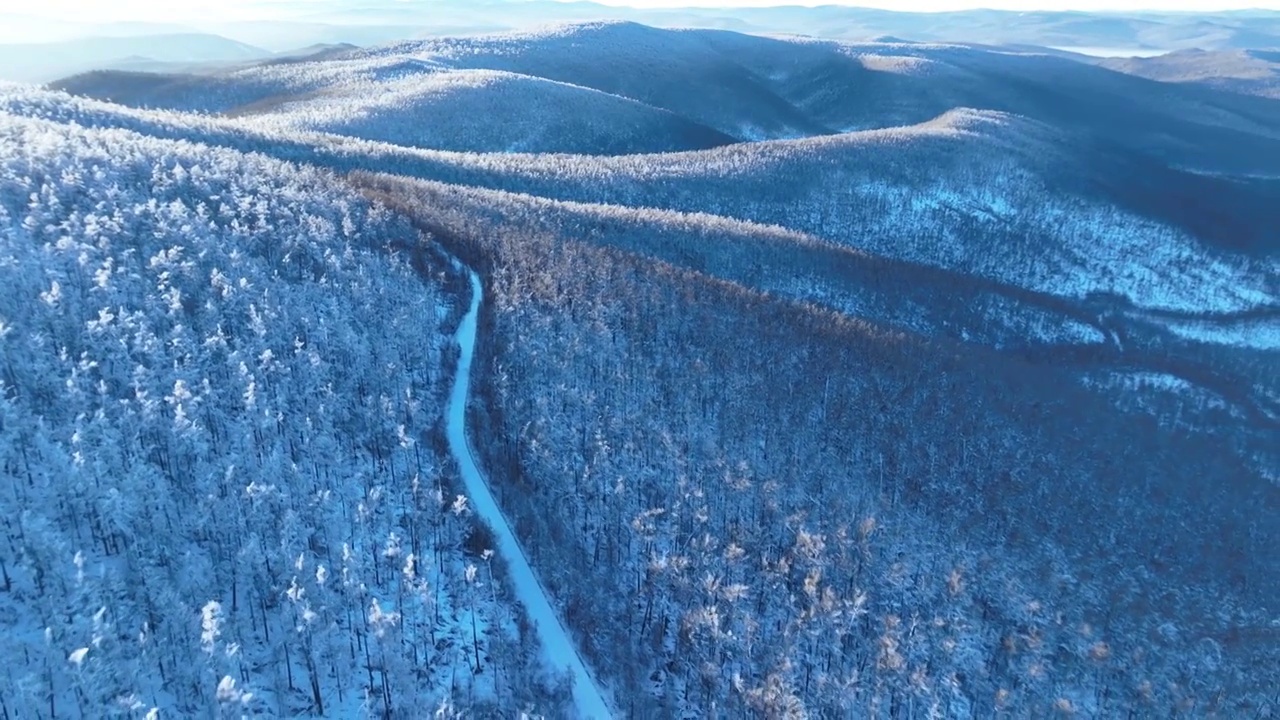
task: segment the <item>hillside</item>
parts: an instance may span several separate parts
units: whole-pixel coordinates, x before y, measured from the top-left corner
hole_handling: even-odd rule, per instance
[[[1016,359],[1076,375],[1085,386],[1136,375],[1159,376],[1178,386],[1171,393],[1180,403],[1172,414],[1166,404],[1126,406],[1185,429],[1214,432],[1230,426],[1240,438],[1250,438],[1238,452],[1245,458],[1265,458],[1267,439],[1280,421],[1280,402],[1265,389],[1280,387],[1280,374],[1251,355],[1273,352],[1280,323],[1280,306],[1269,306],[1232,315],[1143,310],[1112,296],[1078,298],[1035,292],[957,272],[868,254],[781,227],[755,225],[718,216],[555,201],[537,197],[431,183],[434,201],[482,217],[498,206],[519,217],[529,232],[570,232],[579,240],[635,254],[780,297],[806,302],[899,331],[990,347]]]
[[[666,152],[706,148],[730,143],[734,139],[669,112],[606,93],[546,80],[504,72],[464,70],[412,74],[378,83],[355,83],[309,94],[297,100],[278,99],[275,106],[256,108],[252,114],[257,123],[273,129],[329,132],[399,145],[465,152],[573,152],[585,154],[623,154],[643,152]]]
[[[247,125],[286,133],[321,131],[408,146],[472,152],[571,152],[589,154],[617,154],[698,149],[731,143],[734,139],[664,110],[610,94],[544,79],[497,71],[449,70],[443,64],[396,58],[278,61],[219,75],[204,76],[101,72],[64,79],[52,85],[74,94],[108,100],[135,107],[220,113],[247,119]]]
[[[696,34],[725,55],[737,58],[753,73],[770,79],[774,90],[817,122],[840,132],[920,123],[958,106],[1012,113],[1156,156],[1175,165],[1230,171],[1277,167],[1280,104],[1198,87],[1173,87],[1098,68],[1092,64],[1029,49],[1013,51],[997,47],[900,43],[854,44],[763,38],[732,33],[701,32]]]
[[[806,301],[884,325],[926,336],[942,336],[998,348],[1049,347],[1068,344],[1101,345],[1107,341],[1107,327],[1096,323],[1096,313],[1054,296],[1027,292],[1015,287],[983,281],[972,276],[871,255],[781,227],[760,225],[703,213],[690,214],[613,205],[582,204],[446,184],[429,184],[435,201],[481,217],[497,206],[519,215],[530,232],[572,232],[577,239],[653,259],[781,297]]]
[[[350,92],[374,96],[386,80],[403,80],[443,68],[502,71],[588,88],[665,110],[735,138],[796,136],[827,132],[827,128],[812,123],[730,58],[723,57],[692,34],[676,33],[626,23],[571,26],[548,31],[403,43],[357,52],[350,60],[286,66],[266,65],[178,83],[138,82],[139,90],[120,92],[121,78],[111,75],[62,80],[54,86],[91,97],[116,100],[130,105],[224,113],[246,105],[350,85]]]
[[[1165,54],[1155,58],[1103,59],[1099,64],[1110,69],[1163,82],[1203,84],[1217,89],[1280,100],[1280,51],[1254,49],[1210,52],[1194,49]]]
[[[142,112],[21,91],[4,101],[15,111],[92,125],[123,126],[174,137],[191,132],[207,141],[346,169],[389,170],[456,183],[528,192],[564,199],[711,213],[789,227],[887,259],[894,258],[986,276],[1011,287],[1055,295],[1086,318],[1129,310],[1123,305],[1107,309],[1108,296],[1123,297],[1143,308],[1181,308],[1191,316],[1274,304],[1274,243],[1268,240],[1266,219],[1276,211],[1263,186],[1255,192],[1239,182],[1177,172],[1099,147],[1093,155],[1059,153],[1056,148],[1068,139],[1050,129],[1007,116],[962,111],[911,129],[857,133],[810,140],[733,146],[707,152],[608,159],[567,156],[467,155],[423,151],[315,136],[309,140],[240,127],[234,122]],[[1091,293],[1103,293],[1101,306],[1076,307]],[[1155,317],[1153,328],[1177,331],[1165,318]],[[1233,212],[1204,213],[1209,200]],[[1148,269],[1138,274],[1129,253]],[[782,188],[772,183],[777,176],[791,179]],[[1236,333],[1234,342],[1261,342]],[[1110,257],[1096,252],[1103,246],[1114,248]],[[1172,192],[1185,200],[1167,202]]]
[[[782,225],[878,255],[959,270],[1031,290],[1076,297],[1098,292],[1123,294],[1140,306],[1209,311],[1241,309],[1274,302],[1275,249],[1267,229],[1277,207],[1268,194],[1251,195],[1232,182],[1166,170],[1137,158],[1089,147],[1084,141],[1018,117],[960,109],[918,126],[798,140],[733,145],[701,152],[605,158],[562,156],[420,156],[424,166],[404,171],[466,184],[489,186],[560,199],[710,213],[766,224]],[[1239,209],[1229,226],[1210,222],[1187,206],[1167,202],[1171,192],[1203,204],[1211,196]]]
[[[321,59],[315,61],[263,62],[222,72],[198,75],[150,75],[139,73],[96,72],[68,78],[50,84],[53,88],[129,106],[206,113],[225,113],[257,105],[270,107],[284,100],[360,82],[376,82],[434,70],[434,64],[404,61],[400,59],[385,61],[340,61]]]
[[[19,716],[100,717],[121,705],[138,715],[155,706],[163,714],[350,714],[365,706],[399,714],[403,708],[557,707],[564,695],[533,679],[542,673],[499,568],[489,564],[481,586],[472,579],[485,543],[483,531],[455,498],[451,461],[442,451],[446,324],[451,313],[447,287],[422,276],[410,226],[319,172],[192,143],[157,140],[123,131],[94,131],[0,114],[0,267],[7,268],[0,303],[2,461],[0,565],[4,707]]]
[[[767,84],[733,60],[712,49],[695,33],[660,30],[633,23],[587,23],[535,31],[468,38],[431,39],[367,50],[371,56],[405,56],[436,61],[453,67],[504,70],[592,88],[668,110],[736,138],[755,139],[808,135],[826,131],[773,92]]]
[[[762,37],[710,30],[659,30],[628,22],[570,25],[541,32],[416,41],[365,51],[370,57],[409,57],[452,67],[506,70],[598,89],[666,109],[744,140],[774,139],[915,124],[959,106],[1015,113],[1057,126],[1082,131],[1189,166],[1230,171],[1280,167],[1280,106],[1199,87],[1174,88],[1062,57],[989,48],[901,43],[856,44]],[[1252,151],[1241,153],[1242,142]]]
[[[46,84],[46,87],[79,96],[88,97],[132,107],[161,107],[175,102],[170,99],[182,94],[184,87],[193,88],[211,82],[208,78],[190,74],[97,69],[63,78]]]
[[[1276,220],[1275,188],[1177,171],[1021,118],[993,113],[958,111],[912,128],[854,133],[803,140],[735,145],[703,152],[603,158],[577,156],[475,155],[417,151],[383,144],[339,141],[320,136],[303,140],[227,122],[144,113],[21,92],[5,101],[17,112],[173,134],[196,132],[206,141],[349,169],[388,170],[450,182],[523,192],[560,199],[703,212],[791,228],[881,256],[959,270],[1029,290],[1080,298],[1092,293],[1120,294],[1142,307],[1218,313],[1274,304],[1275,245],[1268,229]]]
[[[527,210],[508,200],[469,208],[445,187],[370,177],[372,195],[416,216],[420,228],[465,258],[487,276],[483,405],[475,415],[493,438],[486,464],[503,470],[499,494],[553,572],[550,582],[608,681],[660,715],[714,703],[728,714],[802,712],[825,715],[910,704],[1035,715],[1063,700],[1083,712],[1103,714],[1144,702],[1166,707],[1183,689],[1142,701],[1142,677],[1159,687],[1194,662],[1195,673],[1233,699],[1252,696],[1261,686],[1207,669],[1200,638],[1221,636],[1205,625],[1199,598],[1213,598],[1256,618],[1271,612],[1268,589],[1240,586],[1209,558],[1221,552],[1260,563],[1243,574],[1270,584],[1258,539],[1224,534],[1244,518],[1207,529],[1191,518],[1222,513],[1267,514],[1276,494],[1228,468],[1205,483],[1207,437],[1166,431],[1108,407],[1052,370],[768,296],[619,249],[605,233],[585,241],[578,226],[529,225]],[[1247,641],[1212,650],[1221,669],[1260,663],[1267,644]],[[1135,638],[1161,638],[1158,652],[1140,655]],[[1155,587],[1179,599],[1170,606],[1146,596]],[[1121,533],[1098,535],[1095,527],[1125,528]],[[1108,480],[1121,467],[1127,483]],[[864,682],[846,683],[858,667]],[[1158,634],[1165,621],[1181,630]],[[762,434],[760,428],[805,430]]]

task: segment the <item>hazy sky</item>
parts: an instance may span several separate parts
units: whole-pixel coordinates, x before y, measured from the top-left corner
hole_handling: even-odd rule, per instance
[[[219,20],[288,15],[311,7],[326,6],[330,8],[342,4],[334,0],[41,0],[24,5],[21,13],[69,21],[96,22],[120,20],[174,21],[199,19]],[[747,6],[841,4],[901,10],[924,11],[950,10],[983,7],[1013,10],[1053,9],[1105,10],[1159,9],[1166,10],[1222,10],[1230,8],[1263,8],[1280,9],[1280,0],[863,0],[857,3],[833,0],[597,0],[606,4],[650,8],[691,6],[710,7],[743,7]],[[397,0],[428,7],[434,0]]]
[[[343,5],[342,0],[39,0],[34,3],[24,3],[19,13],[76,23],[117,22],[121,20],[149,20],[153,22],[192,22],[273,17],[280,18],[315,8],[333,9]],[[805,5],[839,4],[921,12],[978,8],[993,8],[1011,10],[1130,10],[1149,9],[1172,10],[1214,10],[1256,8],[1280,9],[1280,0],[864,0],[857,3],[835,0],[595,0],[608,5],[629,5],[638,8],[677,8],[681,6],[734,6]],[[434,5],[436,0],[388,0],[423,6]]]
[[[982,8],[993,8],[1023,11],[1047,9],[1108,10],[1156,9],[1160,10],[1191,11],[1260,8],[1280,8],[1278,0],[890,0],[850,2],[839,0],[820,0],[816,2],[798,0],[595,0],[603,4],[638,7],[714,7],[718,6],[739,7],[790,5],[851,5],[910,11],[931,11]]]

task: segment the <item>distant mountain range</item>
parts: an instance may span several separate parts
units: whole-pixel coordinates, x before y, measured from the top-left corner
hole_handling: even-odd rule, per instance
[[[161,69],[161,63],[202,64],[226,64],[317,44],[377,45],[411,37],[445,36],[525,29],[548,23],[611,20],[629,20],[659,27],[694,27],[860,41],[893,38],[916,42],[961,42],[994,45],[1031,45],[1122,56],[1191,49],[1232,50],[1280,48],[1280,11],[1090,13],[1069,11],[1018,12],[986,10],[933,13],[907,13],[843,6],[802,7],[637,9],[578,2],[491,0],[477,2],[453,0],[414,5],[383,0],[352,5],[337,3],[277,4],[271,18],[198,24],[113,23],[96,25],[67,21],[55,23],[13,13],[0,13],[0,24],[12,28],[0,45],[0,79],[42,82],[73,73],[106,68]],[[174,36],[200,34],[185,51],[173,43]]]
[[[45,82],[74,73],[97,69],[142,70],[193,70],[218,67],[268,58],[272,54],[260,48],[220,36],[205,33],[185,32],[181,33],[149,34],[124,37],[95,36],[56,42],[0,45],[0,79],[34,82]]]
[[[1115,295],[1141,308],[1173,311],[1168,319],[1144,314],[1144,321],[1187,335],[1199,316],[1209,325],[1197,331],[1226,337],[1233,322],[1212,320],[1276,303],[1273,227],[1280,223],[1280,107],[1274,101],[1201,82],[1166,83],[1117,72],[1085,57],[951,44],[865,43],[769,38],[715,30],[663,30],[626,22],[571,25],[528,33],[409,41],[370,49],[322,48],[310,57],[195,76],[100,72],[64,79],[56,87],[126,105],[202,113],[199,125],[184,115],[131,111],[116,105],[78,106],[72,115],[79,123],[129,127],[350,169],[382,170],[568,202],[704,213],[798,231],[815,240],[994,284],[1002,307],[1025,306],[1023,319],[929,321],[938,311],[902,312],[875,300],[893,322],[1000,345],[1110,338],[1112,331],[1080,297]],[[823,293],[849,298],[836,284]]]
[[[1227,91],[1280,99],[1280,51],[1255,49],[1212,51],[1193,49],[1179,51],[1152,58],[1109,58],[1098,61],[1103,67],[1164,82],[1179,83],[1198,83]]]
[[[956,107],[989,109],[1034,119],[1050,126],[1159,158],[1175,167],[1199,171],[1266,175],[1280,172],[1280,110],[1274,102],[1197,83],[1161,83],[1095,66],[1084,57],[966,45],[926,43],[861,43],[760,37],[715,30],[665,30],[623,21],[562,26],[525,33],[409,41],[370,49],[327,48],[312,62],[271,63],[197,75],[100,73],[60,80],[53,87],[133,106],[229,114],[253,123],[273,123],[413,146],[447,150],[595,152],[656,152],[746,140],[802,138],[924,123]],[[604,120],[606,126],[635,128],[627,142],[613,145],[590,137],[589,125],[600,121],[601,113],[632,117],[627,121]],[[559,117],[589,134],[551,129],[551,117]],[[469,120],[483,110],[490,121],[479,127]],[[514,112],[513,107],[546,108],[536,113]],[[492,137],[461,137],[478,132]]]

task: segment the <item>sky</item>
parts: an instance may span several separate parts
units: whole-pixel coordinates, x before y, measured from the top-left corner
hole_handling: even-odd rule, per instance
[[[595,0],[602,4],[648,8],[700,6],[752,7],[783,5],[852,5],[909,11],[937,11],[982,8],[993,8],[1020,11],[1047,10],[1119,11],[1124,10],[1220,11],[1229,9],[1270,8],[1280,9],[1280,2],[1264,0],[879,0],[865,0],[858,2],[789,0]]]
[[[343,3],[333,0],[39,0],[22,7],[23,14],[72,22],[92,22],[145,20],[156,22],[178,22],[198,19],[211,20],[250,19],[287,16],[298,10],[324,5],[332,7]],[[604,4],[648,8],[693,6],[706,7],[745,7],[749,6],[841,4],[914,11],[933,11],[967,9],[982,7],[1020,11],[1073,9],[1093,11],[1104,10],[1116,11],[1150,9],[1185,11],[1254,8],[1280,9],[1280,0],[862,0],[858,2],[830,0],[596,0]],[[429,6],[434,0],[397,0],[403,2]]]

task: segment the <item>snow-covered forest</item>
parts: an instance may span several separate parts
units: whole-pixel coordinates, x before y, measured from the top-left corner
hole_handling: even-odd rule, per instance
[[[490,203],[484,213],[468,211],[446,187],[367,177],[373,196],[391,198],[490,277],[482,414],[500,498],[510,508],[591,657],[635,713],[677,717],[695,707],[729,716],[1032,717],[1067,711],[1099,716],[1238,711],[1265,700],[1271,682],[1249,671],[1262,640],[1237,630],[1268,623],[1267,577],[1275,526],[1248,520],[1269,491],[1236,482],[1250,473],[1217,441],[1115,412],[1055,370],[933,341],[784,301],[531,223],[522,205]]]
[[[1280,489],[1280,105],[1201,86],[1162,84],[1036,51],[902,42],[850,43],[594,22],[529,33],[409,41],[190,74],[93,73],[47,87],[0,86],[0,718],[531,717],[768,718],[1270,717],[1278,712]]]
[[[566,695],[557,678],[543,674],[483,529],[474,520],[443,445],[443,409],[448,386],[446,339],[457,313],[446,287],[413,267],[425,262],[413,228],[321,172],[204,146],[0,115],[0,259],[6,280],[0,298],[0,463],[5,481],[0,497],[1,705],[7,718],[143,716],[157,708],[161,717],[280,715],[418,717],[430,710],[473,715],[487,708],[553,710]]]

